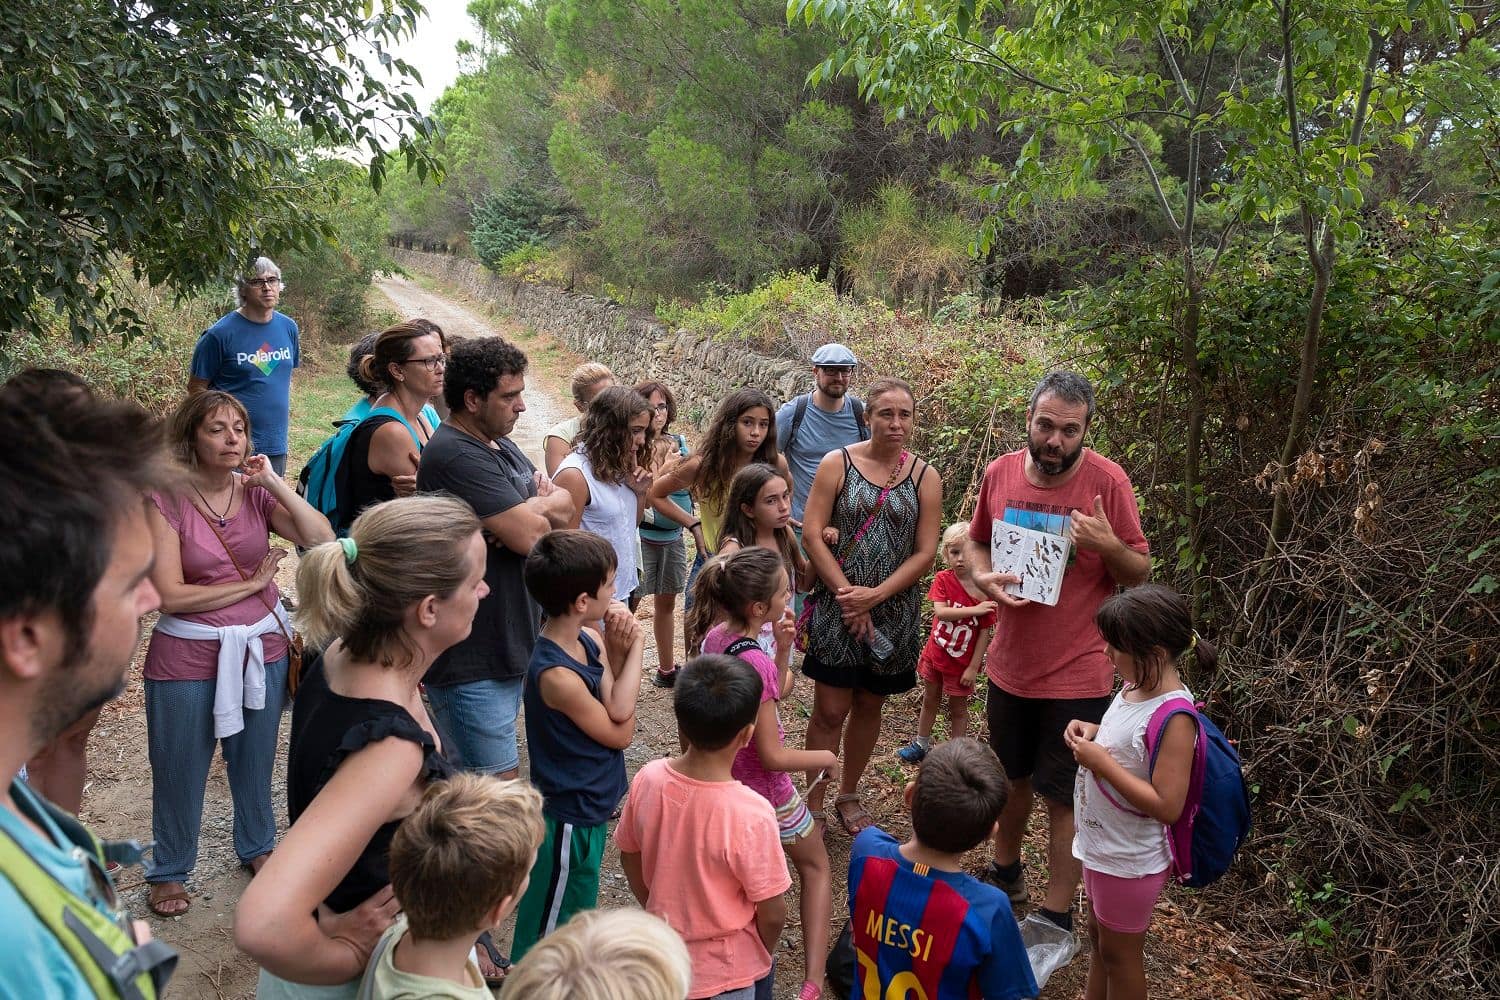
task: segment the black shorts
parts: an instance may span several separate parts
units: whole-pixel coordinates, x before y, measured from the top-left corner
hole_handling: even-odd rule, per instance
[[[1052,801],[1072,807],[1077,764],[1062,738],[1068,723],[1075,719],[1098,724],[1111,701],[1111,696],[1075,699],[1037,699],[1018,697],[988,681],[986,713],[990,744],[1011,779],[1030,779],[1035,792]]]
[[[903,693],[914,688],[917,682],[915,670],[903,671],[893,674],[877,674],[865,664],[847,667],[829,664],[819,659],[815,654],[808,652],[804,657],[802,668],[803,674],[816,682],[843,689],[856,689],[880,696],[888,696]]]

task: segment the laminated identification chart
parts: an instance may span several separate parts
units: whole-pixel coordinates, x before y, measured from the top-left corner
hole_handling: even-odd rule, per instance
[[[993,571],[1014,574],[1022,578],[1020,584],[1007,584],[1004,589],[1008,593],[1051,606],[1057,605],[1071,547],[1071,539],[1063,535],[996,521],[992,528],[991,554]]]

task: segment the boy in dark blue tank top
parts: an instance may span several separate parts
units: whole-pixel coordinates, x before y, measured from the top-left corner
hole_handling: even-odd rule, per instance
[[[517,908],[511,959],[518,962],[535,942],[566,922],[573,913],[596,906],[600,866],[611,813],[628,788],[623,752],[634,736],[636,706],[642,679],[643,632],[626,606],[612,600],[617,560],[612,544],[595,534],[575,529],[549,532],[536,543],[524,564],[524,584],[548,617],[528,664],[523,693],[531,782],[543,793],[545,834],[528,886]],[[603,620],[603,636],[582,624]]]

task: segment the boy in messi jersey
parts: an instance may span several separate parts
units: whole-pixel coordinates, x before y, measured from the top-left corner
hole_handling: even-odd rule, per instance
[[[963,855],[991,836],[1009,794],[1009,781],[991,747],[977,740],[960,737],[934,748],[924,760],[917,778],[905,787],[905,800],[912,817],[913,837],[903,844],[874,826],[858,834],[851,849],[848,895],[857,961],[855,996],[895,996],[937,1000],[1013,1000],[1037,996],[1038,988],[1006,893],[962,872]]]

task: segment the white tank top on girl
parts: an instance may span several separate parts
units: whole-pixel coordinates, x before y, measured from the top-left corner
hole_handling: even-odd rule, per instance
[[[572,468],[581,471],[589,491],[589,499],[582,514],[580,527],[605,538],[616,551],[618,563],[615,580],[614,597],[625,603],[639,582],[638,572],[637,501],[635,492],[625,483],[607,483],[596,479],[588,459],[580,452],[575,451],[568,454],[559,465],[553,478],[564,469]]]
[[[1133,809],[1122,793],[1080,765],[1075,783],[1075,834],[1071,852],[1086,868],[1116,877],[1137,878],[1159,873],[1171,866],[1165,826],[1149,816],[1141,816],[1116,806],[1100,790],[1101,785],[1108,786],[1109,795],[1127,808]],[[1184,687],[1142,702],[1126,701],[1123,690],[1116,695],[1102,718],[1096,739],[1127,772],[1149,782],[1149,764],[1145,741],[1146,728],[1154,711],[1167,699],[1180,698],[1193,701],[1192,693]]]

